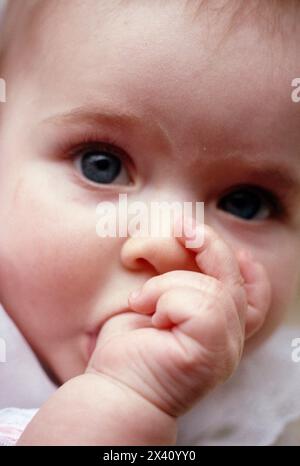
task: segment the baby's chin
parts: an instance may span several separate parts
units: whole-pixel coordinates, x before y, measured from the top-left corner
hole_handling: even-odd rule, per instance
[[[58,368],[60,369],[54,371],[47,366],[43,364],[43,368],[52,382],[57,385],[59,386],[65,383],[69,380],[82,374],[85,372],[86,366],[82,364],[78,363],[78,365],[71,367],[69,366],[65,368]]]
[[[71,379],[75,377],[84,373],[86,369],[88,360],[84,354],[83,356],[80,352],[71,350],[67,350],[60,354],[56,354],[53,358],[53,355],[49,355],[49,358],[45,358],[39,357],[40,364],[47,375],[53,383],[59,386]]]
[[[40,362],[42,367],[45,372],[49,378],[54,384],[59,386],[60,385],[66,381],[67,380],[63,380],[59,374],[54,373],[54,371],[45,363],[41,361]]]

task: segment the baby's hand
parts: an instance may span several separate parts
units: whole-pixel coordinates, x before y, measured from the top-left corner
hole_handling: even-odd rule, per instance
[[[112,317],[103,326],[94,352],[86,372],[97,372],[120,384],[124,384],[167,414],[177,417],[185,412],[202,396],[209,390],[229,377],[237,367],[242,354],[245,338],[257,330],[257,323],[262,324],[270,303],[270,284],[264,268],[258,263],[252,261],[244,252],[240,251],[237,257],[228,245],[209,227],[204,225],[204,245],[193,249],[199,272],[180,270],[168,272],[150,279],[144,284],[139,295],[128,299],[132,311]],[[177,240],[182,244],[191,237],[185,235]]]

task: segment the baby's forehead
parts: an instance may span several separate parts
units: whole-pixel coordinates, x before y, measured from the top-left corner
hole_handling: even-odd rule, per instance
[[[248,82],[261,80],[261,85],[267,88],[266,83],[269,79],[280,69],[289,71],[290,52],[299,45],[296,36],[291,31],[285,45],[285,29],[276,28],[284,33],[266,37],[263,24],[258,27],[255,22],[257,11],[264,18],[264,7],[260,5],[264,2],[232,0],[222,2],[214,0],[172,0],[151,2],[135,0],[10,0],[3,31],[5,40],[1,41],[2,49],[6,49],[4,55],[9,57],[9,49],[12,49],[12,66],[19,71],[13,75],[33,75],[36,70],[41,74],[46,67],[50,73],[52,64],[58,80],[68,69],[73,67],[74,73],[104,73],[101,64],[117,58],[121,65],[127,55],[134,63],[149,64],[148,76],[154,75],[156,71],[152,66],[167,68],[170,76],[176,72],[182,80],[192,74],[199,72],[199,87],[204,79],[200,72],[215,69],[215,74],[222,75],[229,71],[233,75],[241,72],[241,85],[247,84],[246,80],[248,71]],[[277,1],[268,2],[269,17],[271,25],[277,13],[283,11],[284,18],[295,3],[293,0],[282,2]],[[199,64],[199,69],[192,69],[190,57],[195,57]],[[181,52],[186,55],[186,67],[178,58]],[[132,84],[136,82],[140,76],[132,74]],[[284,3],[287,7],[282,10],[278,7]],[[235,16],[244,19],[235,23]],[[155,12],[155,22],[151,12],[153,8]],[[247,17],[252,18],[251,23],[247,23]],[[202,70],[201,62],[206,63]],[[191,40],[192,34],[197,42]],[[221,3],[227,7],[220,8]],[[130,72],[127,66],[126,74]]]

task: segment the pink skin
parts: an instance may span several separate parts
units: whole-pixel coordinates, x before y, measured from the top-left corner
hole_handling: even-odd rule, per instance
[[[205,241],[201,246],[192,248],[198,272],[175,270],[156,276],[146,282],[138,294],[129,296],[129,304],[134,313],[130,311],[111,318],[102,326],[95,349],[86,372],[96,373],[129,387],[163,412],[174,417],[184,414],[194,403],[210,389],[230,376],[237,366],[242,355],[245,340],[262,325],[270,305],[271,291],[269,280],[262,265],[254,262],[245,252],[239,252],[239,263],[231,249],[210,227],[205,226]],[[182,245],[194,233],[191,232],[177,239]]]
[[[200,284],[205,282],[204,273],[210,274],[208,257],[205,270],[195,264],[193,255],[178,239],[98,238],[95,233],[95,207],[102,200],[117,202],[119,192],[127,192],[131,201],[205,201],[205,221],[233,251],[248,250],[264,269],[255,270],[239,259],[251,306],[263,292],[264,284],[253,285],[261,272],[270,277],[271,301],[265,320],[266,302],[259,306],[257,314],[250,307],[244,319],[250,334],[259,329],[252,340],[255,344],[267,337],[279,323],[294,298],[299,282],[299,190],[290,190],[289,215],[250,221],[246,221],[218,209],[216,204],[225,192],[238,184],[257,184],[282,196],[292,187],[279,187],[276,176],[265,175],[263,162],[280,164],[299,177],[300,108],[289,99],[290,83],[299,71],[296,36],[274,38],[273,61],[269,60],[269,39],[261,36],[260,26],[245,22],[226,39],[220,48],[216,48],[224,33],[224,25],[207,11],[195,21],[182,8],[182,2],[135,2],[109,15],[110,7],[101,2],[72,0],[72,2],[43,2],[41,13],[35,16],[24,39],[23,23],[18,29],[18,42],[13,48],[3,75],[8,83],[7,103],[1,106],[0,147],[0,207],[1,229],[0,254],[0,299],[53,377],[61,383],[85,371],[102,323],[130,310],[128,298],[130,292],[156,279],[156,292],[148,312],[154,312],[154,303],[170,289],[167,302],[177,300],[179,291],[184,302],[201,300],[198,290],[189,289],[188,283],[197,274]],[[99,141],[112,137],[130,158],[127,166],[133,184],[94,185],[82,176],[62,146],[83,141],[91,130]],[[139,127],[116,127],[107,121],[92,124],[84,117],[80,122],[72,123],[66,119],[58,124],[49,121],[50,117],[81,106],[89,107],[92,112],[106,108],[138,114],[143,121]],[[176,275],[185,286],[177,291],[173,281]],[[213,34],[207,31],[208,18],[214,22]],[[223,264],[215,263],[213,278]],[[145,313],[147,307],[141,306],[138,312]],[[224,254],[220,249],[215,260]]]

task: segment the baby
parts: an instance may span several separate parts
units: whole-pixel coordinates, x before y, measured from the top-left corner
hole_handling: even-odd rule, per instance
[[[234,373],[244,352],[257,347],[277,328],[299,289],[300,253],[300,130],[300,107],[291,98],[291,82],[299,75],[298,54],[300,4],[296,1],[180,0],[10,0],[5,12],[1,40],[0,75],[7,85],[6,103],[0,103],[0,302],[35,352],[46,372],[60,387],[37,412],[18,440],[19,445],[133,445],[173,445],[177,442],[178,419]],[[154,201],[205,202],[205,226],[189,217],[183,219],[182,235],[166,237],[99,237],[95,230],[95,210],[100,201],[117,204],[120,193],[127,194],[129,202],[140,201],[147,205]],[[194,238],[203,227],[204,243],[189,248],[186,241]]]

